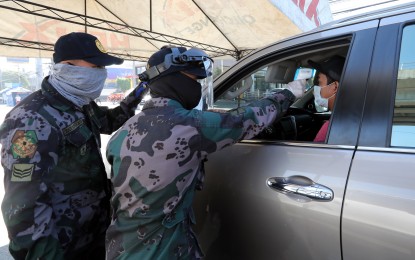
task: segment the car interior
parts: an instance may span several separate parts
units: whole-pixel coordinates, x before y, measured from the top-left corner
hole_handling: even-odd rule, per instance
[[[307,79],[306,93],[303,97],[295,101],[282,119],[275,122],[263,130],[255,139],[278,141],[301,141],[312,142],[323,123],[330,118],[332,112],[315,105],[313,92],[314,80],[316,72],[308,63],[308,60],[319,62],[335,55],[346,57],[349,49],[348,45],[321,51],[316,51],[271,62],[257,69],[245,76],[225,91],[215,100],[214,107],[215,110],[230,110],[247,105],[251,102],[265,97],[280,89],[283,89],[289,82],[300,79]]]

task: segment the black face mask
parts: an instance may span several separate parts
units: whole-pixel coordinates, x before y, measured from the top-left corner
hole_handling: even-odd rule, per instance
[[[150,92],[153,97],[160,97],[169,98],[178,101],[185,108],[189,110],[195,108],[198,104],[201,98],[201,86],[198,82],[187,76],[179,72],[167,75],[153,81],[149,83]]]

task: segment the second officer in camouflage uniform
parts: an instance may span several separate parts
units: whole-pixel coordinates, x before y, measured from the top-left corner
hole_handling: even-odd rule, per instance
[[[112,177],[115,193],[111,201],[114,212],[113,220],[107,231],[107,259],[197,259],[203,256],[195,236],[191,229],[194,218],[191,206],[195,191],[201,180],[201,163],[209,154],[224,148],[244,138],[252,138],[275,120],[280,119],[295,98],[292,92],[284,90],[272,96],[230,113],[215,113],[194,109],[201,99],[201,85],[195,80],[207,77],[210,73],[206,69],[210,60],[202,50],[179,48],[163,48],[151,56],[147,65],[147,73],[150,79],[149,86],[152,99],[146,102],[141,112],[127,121],[124,125],[111,139],[107,147],[107,157],[112,166]],[[303,86],[299,86],[297,93],[303,93]]]
[[[93,100],[100,95],[107,75],[104,65],[119,64],[124,60],[108,55],[96,37],[83,33],[71,33],[58,39],[55,45],[54,64],[50,75],[43,80],[41,88],[19,103],[6,117],[0,131],[2,148],[1,161],[4,168],[5,197],[2,203],[2,212],[10,240],[9,249],[14,259],[105,259],[105,232],[109,224],[110,209],[109,200],[111,192],[100,150],[100,133],[110,134],[117,129],[134,114],[143,94],[143,88],[138,88],[115,108],[98,107]]]

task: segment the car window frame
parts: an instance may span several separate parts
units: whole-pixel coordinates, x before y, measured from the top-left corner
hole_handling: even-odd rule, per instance
[[[378,28],[368,28],[368,29],[357,31],[354,35],[352,46],[346,59],[346,64],[342,75],[341,82],[334,106],[332,118],[329,127],[329,134],[327,144],[336,145],[349,145],[356,146],[358,141],[362,119],[368,82],[375,43]]]
[[[378,150],[394,152],[406,152],[415,153],[415,148],[399,147],[391,147],[391,140],[395,100],[400,52],[403,29],[405,26],[415,24],[415,19],[403,22],[399,22],[399,17],[389,17],[383,21],[384,26],[380,27],[376,39],[371,70],[366,97],[363,119],[358,144],[358,149],[363,150]],[[407,15],[399,15],[403,19],[407,19]],[[389,19],[394,22],[389,22]]]
[[[393,133],[394,121],[396,97],[398,90],[399,85],[398,84],[399,67],[398,67],[396,67],[396,78],[395,93],[393,103],[393,115],[391,119],[390,134],[388,138],[389,143],[388,146],[392,148],[394,148],[415,149],[414,145],[410,146],[404,145],[393,145],[392,142]],[[398,39],[398,43],[399,49],[397,53],[398,59],[398,66],[399,66],[400,62],[403,39],[404,33],[404,29],[408,27],[414,27],[411,29],[415,29],[415,22],[411,23],[406,23],[402,24],[400,32]],[[415,37],[415,35],[412,36]]]
[[[370,23],[369,28],[359,31],[346,33],[326,38],[321,38],[319,33],[315,35],[307,35],[308,38],[314,38],[301,44],[295,43],[298,39],[287,41],[282,44],[281,49],[278,45],[270,46],[276,50],[265,55],[266,51],[262,50],[260,54],[250,58],[249,62],[240,62],[232,69],[223,74],[216,81],[214,96],[216,100],[229,86],[231,86],[239,80],[251,74],[258,69],[278,60],[284,60],[291,56],[296,56],[300,53],[314,52],[317,49],[334,48],[345,44],[349,45],[349,52],[346,58],[346,65],[344,69],[344,74],[349,76],[341,78],[339,95],[347,101],[351,99],[357,104],[351,107],[350,103],[340,102],[337,99],[333,112],[333,117],[329,127],[329,134],[326,143],[322,143],[305,142],[314,145],[341,145],[356,146],[358,137],[358,130],[360,126],[366,88],[367,77],[368,77],[371,58],[372,53],[367,53],[367,47],[373,46],[377,27],[372,26],[376,23]],[[267,144],[286,142],[282,140],[257,140],[255,141]],[[345,82],[347,86],[349,94],[345,91],[341,91],[342,86]],[[345,131],[344,125],[351,125],[354,126],[347,131]],[[365,42],[358,47],[354,44],[356,41]],[[361,77],[352,76],[357,70],[361,75]],[[357,101],[355,100],[354,93],[358,93],[360,97]],[[356,66],[349,68],[348,62]],[[292,141],[293,145],[302,141]],[[356,77],[361,80],[356,82]],[[337,117],[336,113],[340,114]]]

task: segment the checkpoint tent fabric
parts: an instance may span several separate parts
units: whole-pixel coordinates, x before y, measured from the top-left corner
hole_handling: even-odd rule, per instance
[[[108,52],[128,60],[146,61],[150,55],[163,46],[168,44],[202,48],[212,57],[230,56],[238,59],[254,49],[311,29],[331,21],[332,17],[328,0],[171,0],[63,0],[40,0],[36,1],[6,0],[0,2],[0,56],[29,57],[51,57],[54,43],[61,35],[74,31],[88,32],[97,36]]]

